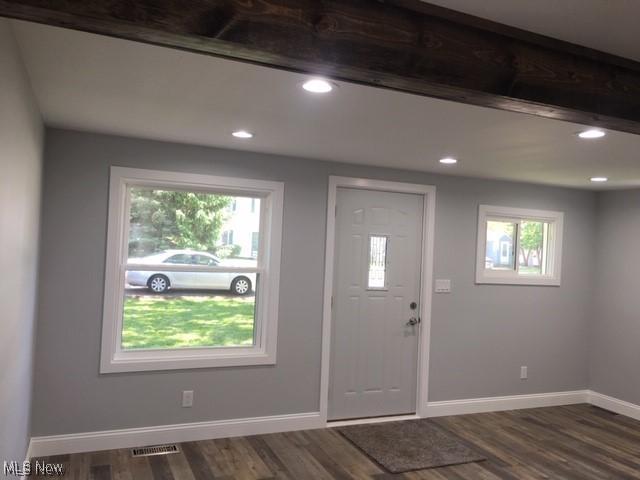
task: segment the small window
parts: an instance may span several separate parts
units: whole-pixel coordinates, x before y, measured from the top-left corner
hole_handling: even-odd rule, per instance
[[[369,251],[368,274],[367,288],[381,290],[386,288],[386,281],[387,251],[388,237],[371,235],[369,238]]]
[[[221,241],[222,245],[232,245],[234,242],[234,232],[231,230],[227,230],[222,233],[221,237]]]
[[[101,372],[111,372],[267,364],[275,363],[278,294],[283,188],[281,183],[113,167],[111,177]],[[222,231],[229,222],[242,225],[250,214],[248,210],[230,208],[252,198],[265,203],[254,231],[256,250],[254,258],[239,258],[231,228]]]
[[[478,254],[476,272],[476,283],[543,285],[560,285],[562,243],[563,213],[557,212],[481,205],[479,211],[478,234]]]

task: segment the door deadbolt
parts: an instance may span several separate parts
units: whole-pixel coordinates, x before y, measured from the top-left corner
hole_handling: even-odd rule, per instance
[[[410,309],[412,310],[416,310],[417,308],[417,303],[415,302],[411,302],[410,305]]]

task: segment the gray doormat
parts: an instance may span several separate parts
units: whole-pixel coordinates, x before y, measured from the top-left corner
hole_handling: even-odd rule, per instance
[[[382,423],[357,425],[337,428],[339,432],[375,461],[392,473],[401,473],[411,471],[486,460],[486,458],[466,446],[456,438],[427,419],[420,419]]]

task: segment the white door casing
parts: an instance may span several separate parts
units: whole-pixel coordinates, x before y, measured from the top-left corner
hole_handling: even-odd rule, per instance
[[[328,414],[329,420],[412,414],[416,411],[419,324],[409,325],[409,319],[420,319],[420,307],[424,195],[348,188],[337,188],[337,198],[334,275],[333,284],[333,316],[331,342],[331,363]]]

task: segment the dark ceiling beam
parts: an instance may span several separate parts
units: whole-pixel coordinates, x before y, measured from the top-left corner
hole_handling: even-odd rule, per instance
[[[640,63],[523,31],[413,0],[151,0],[0,0],[0,15],[244,61],[292,71],[325,75],[336,79],[477,105],[640,134]]]

